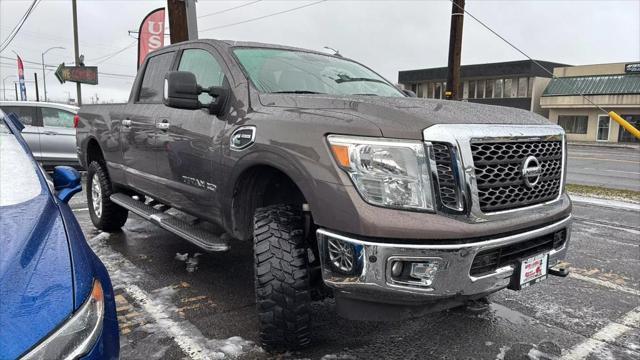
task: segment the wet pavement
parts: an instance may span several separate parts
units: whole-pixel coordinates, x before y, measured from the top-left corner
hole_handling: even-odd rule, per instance
[[[595,204],[584,202],[575,203],[575,219],[568,260],[572,267],[572,274],[566,278],[551,277],[546,281],[522,291],[503,290],[489,297],[492,303],[487,311],[475,313],[459,309],[431,314],[419,319],[388,323],[348,321],[335,315],[335,303],[331,299],[313,304],[313,345],[303,351],[283,354],[267,354],[255,344],[258,337],[253,289],[252,246],[249,242],[233,243],[228,253],[204,253],[198,256],[194,272],[188,272],[186,262],[176,258],[176,254],[203,252],[196,247],[132,214],[122,233],[100,234],[91,224],[82,193],[72,200],[72,206],[90,244],[109,270],[115,287],[121,333],[121,359],[204,359],[229,358],[252,359],[280,358],[305,359],[527,359],[640,359],[640,207],[617,208],[615,203]]]
[[[568,163],[567,182],[573,184],[600,186],[610,188],[629,190],[640,191],[640,148],[634,147],[614,147],[575,145],[568,144]]]

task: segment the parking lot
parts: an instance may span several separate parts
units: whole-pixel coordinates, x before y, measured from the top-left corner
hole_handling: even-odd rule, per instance
[[[129,359],[189,358],[193,359],[230,358],[252,359],[257,358],[347,359],[364,358],[409,359],[454,358],[503,359],[581,359],[636,359],[640,357],[640,207],[612,202],[582,199],[574,205],[574,224],[568,260],[573,270],[569,278],[550,277],[547,281],[520,292],[505,290],[492,295],[490,310],[478,313],[455,309],[408,321],[389,323],[371,323],[348,321],[335,316],[333,300],[313,303],[313,325],[314,341],[312,346],[300,352],[273,355],[263,352],[256,344],[258,326],[253,293],[252,243],[234,243],[230,253],[200,254],[196,271],[187,272],[185,262],[176,259],[176,254],[189,253],[191,257],[199,250],[185,241],[131,214],[122,234],[101,234],[94,229],[88,215],[84,194],[78,194],[72,201],[72,206],[90,244],[108,268],[115,288],[121,332],[121,358]]]

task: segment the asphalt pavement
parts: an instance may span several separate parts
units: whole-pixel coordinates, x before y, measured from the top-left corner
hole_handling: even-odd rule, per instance
[[[187,271],[186,262],[175,258],[192,257],[201,250],[181,239],[131,214],[122,232],[113,234],[100,233],[91,225],[83,193],[72,199],[72,207],[91,246],[109,269],[115,289],[121,333],[121,359],[205,359],[228,358],[251,359],[283,358],[288,359],[518,359],[640,359],[640,206],[630,205],[619,207],[615,202],[583,200],[574,205],[575,218],[568,259],[573,271],[568,278],[554,277],[522,291],[503,290],[489,297],[492,303],[487,311],[475,313],[464,310],[453,310],[431,314],[419,319],[388,323],[348,321],[337,317],[332,299],[313,303],[313,345],[303,351],[269,355],[256,345],[258,335],[253,288],[252,245],[248,242],[234,243],[228,253],[201,254],[195,257],[198,263],[193,272]]]
[[[570,145],[568,147],[568,169],[567,182],[571,184],[589,185],[628,190],[640,191],[640,148],[636,147],[614,147],[579,145]]]

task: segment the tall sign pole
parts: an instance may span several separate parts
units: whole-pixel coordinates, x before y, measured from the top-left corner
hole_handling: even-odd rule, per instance
[[[167,4],[170,32],[170,39],[172,44],[178,43],[183,41],[194,40],[198,38],[197,24],[195,4],[195,0],[167,0]]]
[[[465,0],[453,0],[452,3],[451,19],[450,36],[447,80],[445,94],[445,99],[456,100],[460,100],[461,96],[460,70],[461,60],[462,41],[464,12]]]
[[[77,12],[77,7],[76,0],[72,0],[73,25],[74,35],[74,41],[75,63],[76,66],[80,66],[81,63],[80,58],[78,40],[78,35]],[[81,85],[79,82],[76,84],[77,90],[77,106],[81,106],[82,104]]]
[[[38,80],[37,73],[34,73],[35,85],[35,87],[36,101],[40,101],[39,93]]]

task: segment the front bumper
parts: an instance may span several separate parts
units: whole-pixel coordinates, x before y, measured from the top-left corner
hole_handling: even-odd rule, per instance
[[[531,240],[566,229],[566,236],[562,246],[549,250],[548,267],[552,267],[565,257],[570,237],[571,215],[561,220],[538,228],[518,233],[471,242],[444,241],[427,245],[372,242],[338,234],[325,229],[317,230],[321,261],[323,279],[326,285],[334,289],[339,296],[363,301],[401,305],[422,305],[449,299],[470,299],[480,297],[507,287],[517,268],[516,263],[505,265],[480,276],[471,276],[470,272],[474,259],[478,253],[486,250],[499,248]],[[391,274],[391,264],[397,260],[416,261],[436,260],[440,264],[431,285],[400,283]],[[353,245],[357,252],[357,269],[352,275],[335,268],[330,262],[327,245],[330,238]]]

